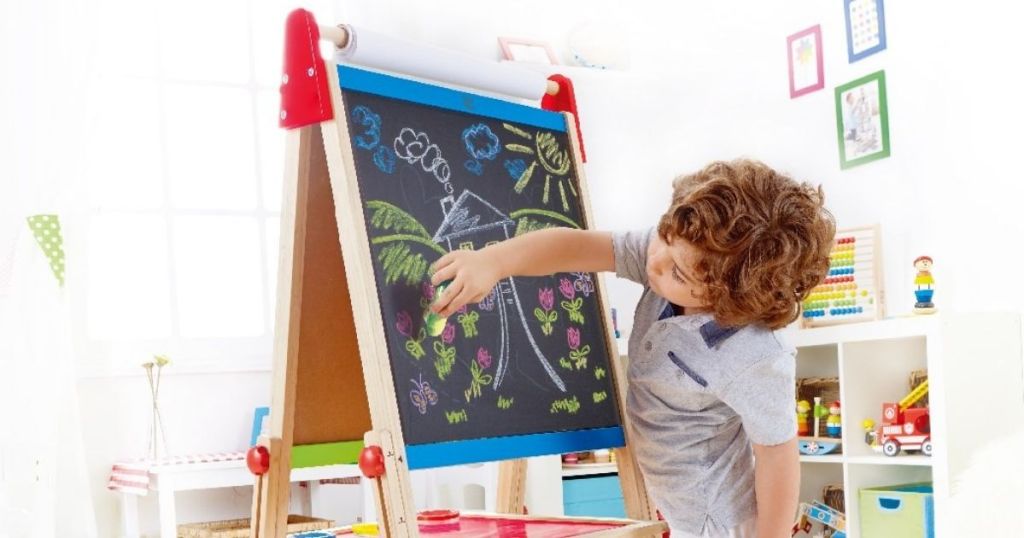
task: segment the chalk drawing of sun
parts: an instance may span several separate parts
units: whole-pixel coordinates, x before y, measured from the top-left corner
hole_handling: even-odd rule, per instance
[[[509,143],[504,146],[510,151],[534,156],[527,166],[524,161],[520,160],[506,162],[506,168],[515,180],[514,191],[520,194],[534,177],[538,164],[543,168],[544,180],[543,203],[548,205],[550,197],[553,182],[559,193],[564,211],[569,211],[569,204],[566,189],[567,185],[571,195],[578,198],[572,179],[567,175],[570,169],[571,159],[569,151],[562,148],[558,140],[553,134],[546,132],[529,133],[515,126],[506,123],[502,126],[511,133],[525,140],[527,144]]]

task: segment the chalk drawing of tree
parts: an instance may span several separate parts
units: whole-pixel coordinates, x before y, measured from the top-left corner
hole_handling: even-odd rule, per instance
[[[379,235],[371,239],[371,245],[384,245],[377,256],[384,272],[386,285],[401,281],[409,285],[418,285],[426,275],[429,265],[422,253],[414,250],[415,245],[425,246],[439,255],[446,254],[445,250],[435,242],[422,224],[407,212],[388,202],[377,200],[369,200],[366,207],[371,211],[370,224],[375,230],[386,235]]]
[[[516,222],[515,236],[519,236],[537,230],[561,226],[566,226],[577,229],[582,227],[570,218],[557,212],[539,208],[523,208],[511,212],[508,216]]]

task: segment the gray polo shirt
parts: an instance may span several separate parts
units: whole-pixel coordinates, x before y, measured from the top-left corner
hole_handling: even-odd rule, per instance
[[[775,446],[796,436],[794,349],[779,341],[774,332],[762,327],[723,328],[708,314],[674,316],[668,301],[655,294],[648,285],[646,267],[648,246],[655,230],[613,234],[616,274],[646,287],[637,306],[628,349],[628,389],[626,409],[630,422],[630,445],[637,456],[652,499],[672,528],[697,535],[721,533],[756,516],[752,443]]]

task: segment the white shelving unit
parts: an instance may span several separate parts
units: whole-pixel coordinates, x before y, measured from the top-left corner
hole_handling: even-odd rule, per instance
[[[967,315],[904,318],[820,328],[784,330],[783,335],[797,350],[797,377],[839,377],[843,416],[843,454],[802,457],[801,501],[821,500],[822,488],[830,483],[844,487],[848,534],[852,538],[876,538],[859,534],[859,492],[861,488],[928,481],[933,482],[937,538],[952,538],[946,519],[952,499],[952,484],[969,463],[973,453],[1003,433],[996,424],[1012,424],[1024,421],[1024,363],[1022,359],[1021,320],[1018,314],[975,314]],[[888,457],[874,451],[864,442],[861,421],[868,417],[880,423],[882,402],[897,402],[909,392],[909,373],[921,369],[928,369],[931,430],[934,443],[933,457],[911,454]]]
[[[609,474],[617,473],[617,467],[616,463],[590,463],[592,464],[568,465],[563,465],[561,475],[563,478],[570,477],[576,477]]]
[[[971,462],[971,457],[983,446],[1010,432],[1007,425],[1024,423],[1024,355],[1022,351],[1022,324],[1020,314],[1010,313],[919,316],[806,329],[785,329],[781,335],[798,350],[796,377],[839,377],[843,415],[843,453],[823,456],[800,456],[802,475],[800,494],[802,501],[820,500],[825,485],[843,485],[849,538],[885,538],[860,534],[859,489],[917,482],[933,482],[936,538],[954,538],[946,521],[954,498],[952,485]],[[934,449],[932,457],[911,453],[888,458],[865,444],[861,421],[869,417],[879,424],[883,402],[897,402],[909,392],[909,373],[921,369],[928,369],[930,416]],[[551,489],[557,479],[553,476],[527,487]],[[618,340],[620,354],[625,358],[627,334]]]

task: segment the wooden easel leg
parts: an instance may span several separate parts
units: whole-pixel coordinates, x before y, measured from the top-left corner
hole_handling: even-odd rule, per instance
[[[267,437],[261,435],[257,444],[249,449],[246,454],[246,465],[254,477],[254,483],[252,504],[250,512],[250,537],[254,538],[260,536],[261,523],[266,515],[263,503],[266,493],[266,481],[265,476],[270,469],[270,455],[268,447],[270,443]]]
[[[260,523],[262,514],[260,502],[262,496],[264,480],[262,475],[258,475],[255,479],[253,491],[252,505],[250,513],[252,514],[250,521],[250,537],[255,538],[259,536]]]
[[[301,305],[309,186],[315,156],[312,151],[319,140],[315,137],[317,125],[288,130],[286,138],[286,156],[280,239],[281,255],[278,272],[278,294],[273,355],[274,359],[269,436],[269,440],[261,439],[260,444],[269,448],[269,468],[262,478],[258,502],[259,513],[252,516],[258,523],[256,538],[282,538],[286,535],[290,481],[290,454],[292,445],[298,365]]]
[[[640,469],[628,446],[615,449],[615,454],[627,517],[633,519],[651,521],[658,519],[656,508],[648,497],[646,486]]]
[[[290,459],[283,454],[283,444],[280,439],[273,438],[269,439],[270,460],[270,468],[260,481],[261,486],[258,517],[258,532],[253,536],[257,538],[283,538],[287,531],[287,520],[289,499],[290,473]]]
[[[360,466],[364,474],[373,481],[378,520],[383,536],[409,538],[415,538],[418,534],[415,506],[412,502],[408,464],[404,459],[404,452],[397,450],[389,431],[369,431],[364,436],[365,451],[371,447],[379,447],[379,457],[383,460],[384,472],[368,472],[361,455]]]
[[[496,505],[497,513],[516,514],[523,514],[525,509],[525,492],[527,463],[526,459],[504,460],[499,464]]]
[[[385,536],[390,536],[390,514],[388,513],[384,495],[384,486],[380,477],[370,479],[375,501],[377,509],[377,516],[379,524]]]

